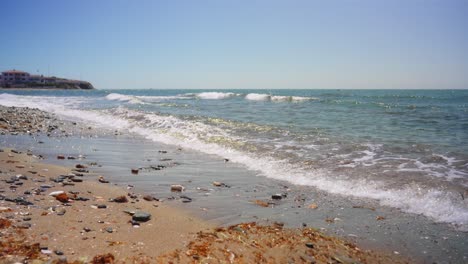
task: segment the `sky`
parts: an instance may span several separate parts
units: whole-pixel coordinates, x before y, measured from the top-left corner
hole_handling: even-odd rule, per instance
[[[86,80],[101,89],[124,89],[143,88],[166,89],[198,88],[213,89],[243,88],[354,89],[468,89],[468,0],[325,0],[321,1],[271,0],[169,0],[165,1],[149,0],[87,0],[73,1],[51,0],[1,0],[0,5],[0,70],[17,69],[39,74]]]

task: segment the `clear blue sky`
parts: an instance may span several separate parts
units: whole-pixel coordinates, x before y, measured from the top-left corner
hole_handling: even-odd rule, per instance
[[[67,1],[57,0],[2,0],[0,4],[0,70],[17,69],[72,78],[89,80],[99,88],[341,88],[468,88],[468,0],[389,0],[285,1],[267,0],[263,1],[245,0],[234,1],[214,0],[161,1],[151,0],[126,1],[94,0]]]

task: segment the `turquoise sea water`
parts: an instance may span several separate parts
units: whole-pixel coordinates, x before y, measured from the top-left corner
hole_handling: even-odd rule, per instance
[[[436,222],[449,223],[459,230],[468,231],[468,148],[468,90],[113,90],[75,91],[1,90],[0,95],[0,105],[34,107],[57,114],[68,119],[78,119],[119,130],[135,133],[152,140],[195,150],[203,154],[217,155],[242,165],[263,177],[284,180],[297,185],[309,185],[331,193],[376,200],[384,205],[398,208],[406,212],[421,214]]]

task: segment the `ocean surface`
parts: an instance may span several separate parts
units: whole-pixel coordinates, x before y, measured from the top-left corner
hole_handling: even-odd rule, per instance
[[[246,168],[261,177],[285,181],[296,186],[311,186],[327,193],[353,198],[368,199],[387,207],[396,208],[406,213],[421,215],[433,222],[447,224],[457,231],[468,231],[468,90],[284,90],[103,90],[85,91],[47,90],[0,90],[0,105],[38,108],[58,115],[66,119],[80,120],[100,126],[133,133],[152,141],[192,150],[201,154],[215,155]]]

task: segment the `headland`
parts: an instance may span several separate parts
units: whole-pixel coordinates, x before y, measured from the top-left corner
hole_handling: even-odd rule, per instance
[[[4,71],[0,75],[0,88],[24,89],[83,89],[85,90],[94,89],[93,85],[89,82],[80,80],[75,80],[51,76],[37,75],[33,75],[27,72],[13,69],[13,70]]]

